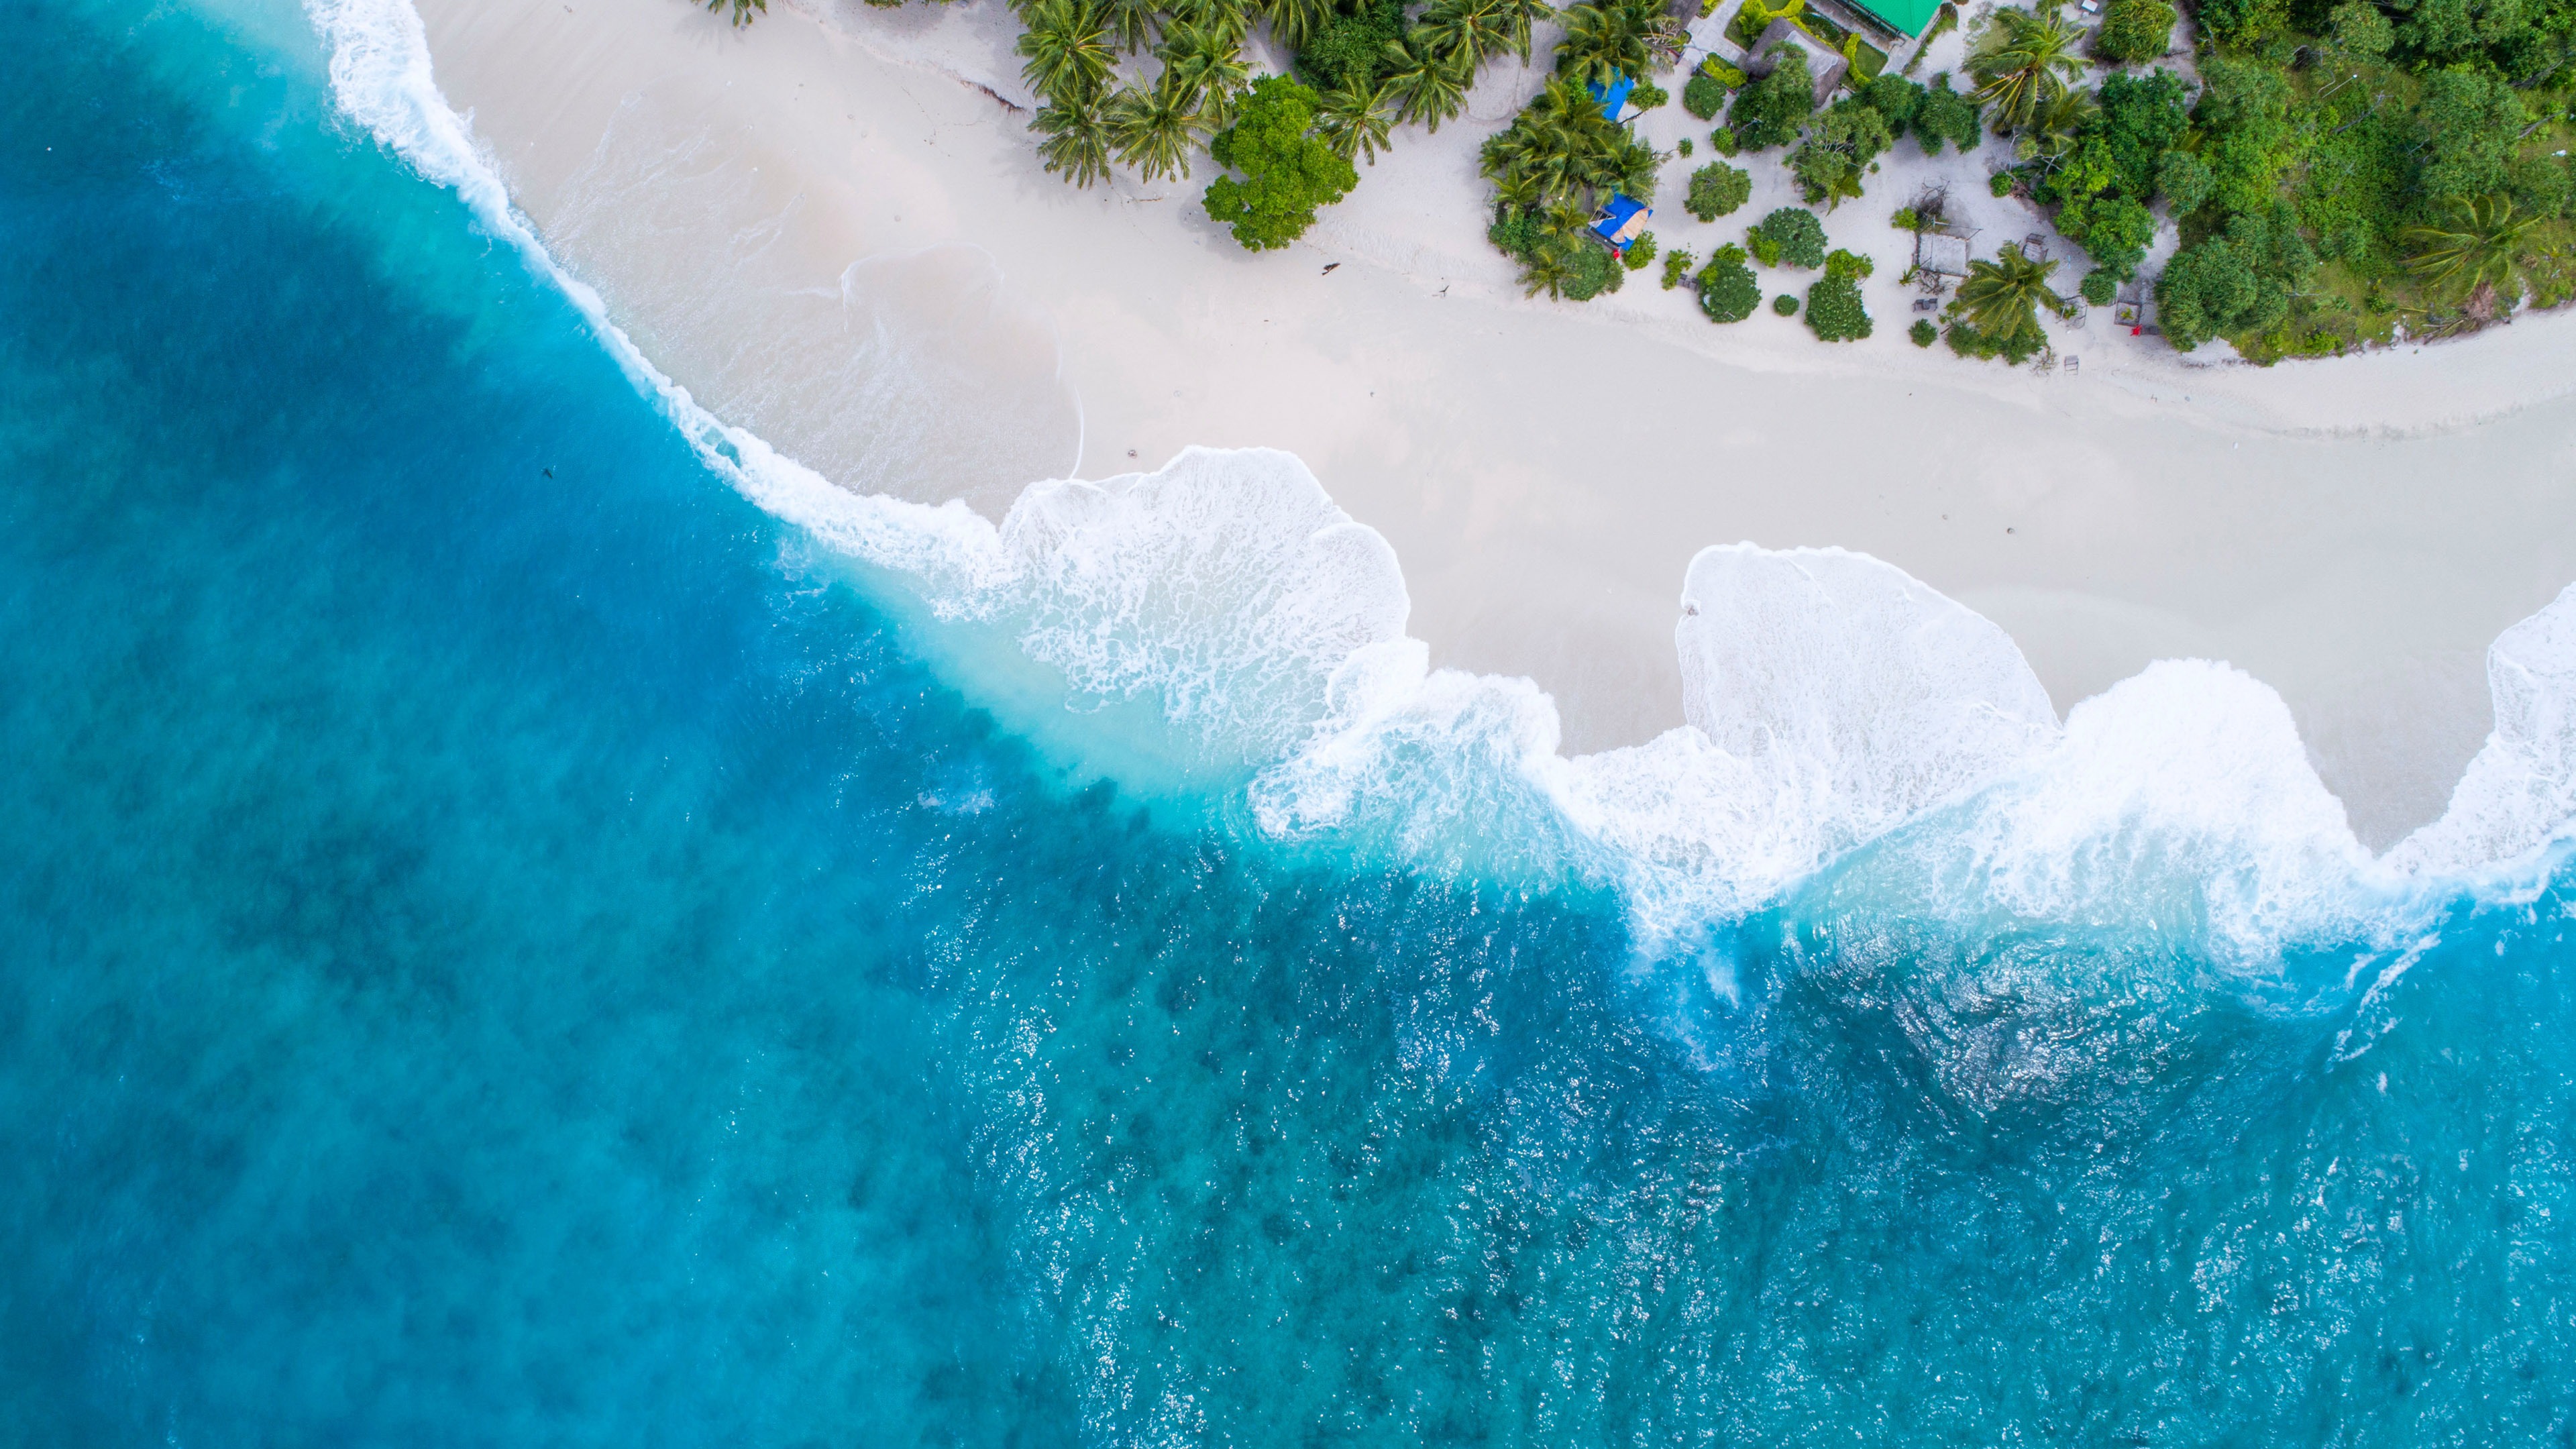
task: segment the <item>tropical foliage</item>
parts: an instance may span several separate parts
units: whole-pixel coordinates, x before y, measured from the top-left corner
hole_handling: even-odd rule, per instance
[[[1748,247],[1764,265],[1809,269],[1821,267],[1826,260],[1824,228],[1815,214],[1802,208],[1786,207],[1772,211],[1748,233]]]
[[[2100,59],[2115,64],[2135,64],[2164,56],[2171,47],[2171,33],[2178,14],[2173,5],[2164,0],[2112,0],[2106,9],[2103,24],[2094,41],[2093,52]]]
[[[1718,248],[1697,277],[1698,300],[1703,311],[1714,323],[1738,323],[1751,316],[1761,302],[1761,285],[1746,262],[1747,254],[1742,247],[1729,245]]]
[[[1767,58],[1772,70],[1749,81],[1737,94],[1728,114],[1728,126],[1743,149],[1760,150],[1786,144],[1795,139],[1815,109],[1813,77],[1805,50],[1785,42],[1774,46]]]
[[[1210,217],[1229,227],[1237,242],[1249,250],[1285,248],[1312,225],[1319,207],[1338,201],[1358,183],[1352,164],[1312,132],[1320,99],[1313,90],[1290,79],[1272,76],[1252,85],[1235,124],[1213,137],[1208,150],[1216,163],[1242,175],[1219,176],[1206,190],[1202,201]]]
[[[1690,179],[1684,209],[1703,223],[1737,211],[1750,197],[1751,179],[1748,172],[1721,162],[1714,162],[1695,170]]]
[[[1976,100],[1992,109],[1992,118],[1998,130],[2017,130],[2068,90],[2068,83],[2082,73],[2084,63],[2073,51],[2083,32],[2063,19],[2052,6],[2037,12],[2006,8],[1996,10],[1971,56],[1970,70],[1977,82]]]
[[[1652,196],[1659,157],[1617,122],[1609,120],[1583,84],[1563,73],[1550,78],[1508,128],[1489,139],[1481,149],[1482,172],[1496,187],[1496,214],[1488,238],[1522,265],[1525,290],[1581,300],[1617,285],[1615,264],[1605,282],[1591,258],[1608,256],[1587,231],[1595,209],[1613,195]]]
[[[2005,243],[1994,260],[1972,259],[1968,276],[1959,284],[1949,310],[1953,348],[1972,356],[2001,356],[2016,363],[2045,346],[2045,333],[2037,314],[2042,307],[2062,316],[2074,310],[2070,301],[2051,290],[2047,281],[2059,264],[2028,257],[2019,243]]]
[[[1836,102],[1811,126],[1802,142],[1787,158],[1788,168],[1800,183],[1807,201],[1833,207],[1844,199],[1861,196],[1863,179],[1878,157],[1894,144],[1895,136],[1886,114],[1863,98],[1853,97]]]
[[[1827,258],[1824,274],[1808,291],[1805,308],[1806,322],[1819,339],[1827,342],[1863,340],[1872,335],[1874,324],[1864,306],[1858,282],[1872,273],[1872,264],[1867,257],[1839,249]]]

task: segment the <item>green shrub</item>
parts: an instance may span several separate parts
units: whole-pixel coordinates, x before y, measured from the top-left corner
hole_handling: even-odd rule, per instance
[[[1799,300],[1793,294],[1783,293],[1773,297],[1772,310],[1778,315],[1785,317],[1795,315],[1799,309]]]
[[[1769,214],[1752,230],[1751,243],[1766,265],[1811,269],[1822,266],[1825,261],[1825,236],[1821,221],[1811,211],[1796,207],[1782,207]]]
[[[1498,207],[1495,221],[1489,226],[1488,239],[1502,253],[1526,264],[1536,258],[1548,235],[1541,219],[1536,213],[1512,207]]]
[[[1913,343],[1920,348],[1930,348],[1939,338],[1939,329],[1929,319],[1918,319],[1911,326],[1908,334]]]
[[[1221,175],[1204,191],[1203,204],[1211,219],[1229,225],[1240,246],[1256,250],[1285,248],[1313,224],[1319,207],[1338,201],[1358,183],[1357,171],[1325,142],[1310,133],[1319,97],[1311,88],[1285,77],[1267,75],[1249,89],[1235,124],[1210,139],[1210,153],[1217,163],[1243,176]]]
[[[2013,193],[2016,185],[2016,176],[2010,171],[1997,171],[1990,176],[1990,193],[1997,198],[2008,197]]]
[[[1862,340],[1872,335],[1874,322],[1866,311],[1855,277],[1847,272],[1837,272],[1829,265],[1827,273],[1809,288],[1806,304],[1806,321],[1819,340],[1830,342]],[[1837,257],[1852,255],[1838,252]]]
[[[1945,142],[1963,152],[1975,149],[1983,139],[1981,107],[1967,97],[1952,91],[1947,72],[1936,74],[1916,103],[1908,126],[1927,155],[1940,155]]]
[[[1878,157],[1895,143],[1887,118],[1875,108],[1853,97],[1836,102],[1809,128],[1804,139],[1785,161],[1802,186],[1806,201],[1831,205],[1862,194],[1862,179]]]
[[[1743,248],[1730,245],[1718,248],[1698,275],[1697,282],[1701,310],[1715,323],[1739,323],[1751,315],[1761,301],[1760,285],[1752,270],[1745,264],[1746,254]]]
[[[2155,181],[2156,192],[2165,199],[2173,216],[2177,219],[2199,208],[2209,197],[2215,187],[2215,177],[2209,166],[2193,154],[2177,150],[2166,152],[2157,163]]]
[[[2058,230],[2084,248],[2101,267],[2124,279],[2134,273],[2154,239],[2155,219],[2143,203],[2124,196],[2107,196],[2068,204],[2057,217]]]
[[[2106,306],[2112,303],[2116,295],[2116,280],[2108,270],[2097,268],[2080,280],[2077,291],[2089,304],[2096,306]]]
[[[1784,43],[1773,47],[1773,71],[1749,82],[1736,96],[1728,114],[1730,127],[1743,146],[1757,151],[1793,141],[1815,110],[1813,77],[1804,50]]]
[[[1701,121],[1713,120],[1726,105],[1731,88],[1715,77],[1701,73],[1688,78],[1682,93],[1682,101],[1685,111]]]
[[[1641,81],[1633,87],[1628,100],[1641,111],[1650,110],[1663,106],[1671,100],[1670,93],[1650,81]]]
[[[1692,254],[1687,249],[1675,248],[1664,253],[1661,285],[1664,290],[1674,290],[1688,280],[1693,260]]]
[[[1827,276],[1850,280],[1864,279],[1874,274],[1874,262],[1868,256],[1843,249],[1836,249],[1825,260],[1824,267]]]
[[[1653,260],[1657,252],[1657,241],[1652,232],[1642,234],[1628,246],[1622,258],[1623,263],[1629,271],[1644,270]]]
[[[2133,64],[2161,57],[2169,50],[2176,9],[2164,0],[2110,0],[2101,29],[2095,39],[2093,49],[2096,57],[2118,64]]]
[[[1624,280],[1624,271],[1619,262],[1606,247],[1588,243],[1574,243],[1566,260],[1569,276],[1561,291],[1562,298],[1574,301],[1587,301],[1605,292],[1617,292]]]
[[[1703,223],[1738,210],[1749,197],[1751,187],[1749,172],[1714,161],[1692,173],[1685,201],[1685,210]]]
[[[1688,137],[1682,137],[1676,143],[1676,153],[1682,157],[1688,157],[1693,154],[1694,146],[1693,140]]]
[[[1922,221],[1917,212],[1911,207],[1898,208],[1891,216],[1890,223],[1893,228],[1910,232],[1919,232],[1922,228]]]
[[[1703,58],[1696,72],[1718,81],[1730,90],[1740,88],[1748,82],[1747,72],[1712,54]]]
[[[1980,333],[1968,321],[1951,322],[1942,335],[1955,355],[1986,360],[2000,359],[2016,366],[2036,355],[2046,343],[2036,329],[2031,329],[2008,341],[1999,342]]]
[[[1296,58],[1297,67],[1328,88],[1361,89],[1373,86],[1386,74],[1388,45],[1402,35],[1405,25],[1403,0],[1380,0],[1374,4],[1363,3],[1352,13],[1338,14],[1321,26]]]

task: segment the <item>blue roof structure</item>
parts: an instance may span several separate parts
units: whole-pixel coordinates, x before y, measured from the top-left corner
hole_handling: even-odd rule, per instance
[[[1599,83],[1589,83],[1587,88],[1591,96],[1602,104],[1604,117],[1614,122],[1618,120],[1634,87],[1634,80],[1623,73],[1614,72],[1611,81],[1606,87]]]
[[[1598,212],[1592,222],[1592,230],[1616,251],[1622,251],[1643,232],[1653,212],[1645,204],[1624,195],[1614,193]]]

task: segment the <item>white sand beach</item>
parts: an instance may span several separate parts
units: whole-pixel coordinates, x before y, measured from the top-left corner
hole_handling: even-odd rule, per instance
[[[651,358],[711,409],[849,488],[967,501],[996,518],[1030,481],[1148,470],[1191,443],[1294,451],[1347,511],[1394,545],[1434,664],[1532,678],[1557,699],[1572,753],[1641,741],[1683,720],[1673,634],[1685,566],[1705,544],[1840,545],[1890,561],[2007,629],[2062,709],[2166,656],[2226,659],[2280,691],[2363,840],[2381,846],[2433,816],[2488,729],[2485,646],[2576,577],[2576,321],[2542,316],[2455,343],[2263,369],[2182,356],[2095,319],[2057,339],[2080,373],[1969,363],[1906,341],[1905,237],[1885,224],[1914,183],[1893,170],[1828,219],[1834,243],[1874,254],[1876,337],[1833,347],[1769,312],[1720,328],[1646,271],[1593,305],[1525,300],[1482,235],[1486,203],[1473,148],[1509,116],[1531,76],[1497,72],[1437,138],[1409,130],[1303,243],[1247,255],[1203,215],[1194,182],[1073,190],[1038,167],[999,0],[883,11],[845,0],[775,0],[769,17],[739,32],[682,0],[420,0],[441,88],[487,146],[518,203]],[[1704,227],[1678,208],[1690,161],[1667,166],[1656,232],[1701,254],[1790,196],[1775,155],[1760,157],[1753,205]],[[1986,229],[1980,252],[2041,225],[2027,206],[1985,197],[1980,157],[1926,162],[1905,142],[1913,171],[1951,175]],[[1640,127],[1660,147],[1700,128],[1673,105]]]

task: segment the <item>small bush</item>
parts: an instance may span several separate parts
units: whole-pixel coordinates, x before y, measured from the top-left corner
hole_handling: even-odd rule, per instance
[[[1576,243],[1568,260],[1569,279],[1560,293],[1566,300],[1587,301],[1603,293],[1618,291],[1624,280],[1624,270],[1606,247],[1589,243]]]
[[[2003,344],[1980,333],[1966,321],[1954,321],[1944,330],[1944,339],[1956,355],[1984,360],[2002,359],[2013,366],[2035,356],[2044,344],[2040,338],[2027,334],[2011,344]]]
[[[2094,42],[2094,55],[2115,64],[2135,64],[2163,56],[2170,49],[2172,28],[2176,19],[2175,7],[2164,0],[2110,0],[2103,24]]]
[[[1938,340],[1939,331],[1929,319],[1918,319],[1912,325],[1908,334],[1913,343],[1920,348],[1929,348]]]
[[[1990,193],[1997,198],[2008,197],[2013,193],[2016,185],[2016,178],[2011,171],[1999,171],[1990,176]]]
[[[1746,254],[1743,248],[1730,245],[1718,248],[1698,275],[1698,292],[1702,311],[1715,323],[1731,323],[1743,321],[1757,309],[1761,298],[1760,285],[1751,269],[1745,265]]]
[[[1710,133],[1709,142],[1712,151],[1721,156],[1732,157],[1737,155],[1741,149],[1739,139],[1731,129],[1720,127]]]
[[[1690,137],[1682,137],[1675,143],[1678,156],[1687,157],[1693,154],[1694,144]]]
[[[2096,306],[2107,306],[2113,302],[2115,295],[2115,279],[2109,271],[2096,268],[2079,281],[2078,292],[2089,304]]]
[[[1870,277],[1874,272],[1874,262],[1869,256],[1838,248],[1825,259],[1825,272],[1828,277],[1855,280]]]
[[[1819,340],[1830,342],[1862,340],[1872,335],[1874,323],[1865,308],[1855,277],[1847,271],[1838,272],[1829,263],[1828,272],[1809,289],[1806,306],[1806,321]],[[1837,258],[1852,254],[1837,252]]]
[[[1729,89],[1739,88],[1746,84],[1748,77],[1746,72],[1713,54],[1705,57],[1695,72],[1718,81]]]
[[[1797,315],[1800,304],[1798,298],[1791,294],[1783,293],[1773,298],[1772,309],[1776,314],[1784,317]]]
[[[1891,215],[1890,224],[1895,229],[1911,232],[1919,231],[1922,225],[1920,215],[1911,207],[1900,208]]]
[[[1664,290],[1674,290],[1688,280],[1693,260],[1692,254],[1687,249],[1675,248],[1664,253],[1661,285]]]
[[[1649,81],[1642,81],[1634,86],[1629,97],[1630,103],[1642,111],[1655,109],[1668,103],[1671,99],[1670,93]]]
[[[1730,93],[1730,87],[1715,77],[1702,73],[1693,75],[1685,84],[1682,94],[1683,108],[1692,116],[1702,121],[1713,120],[1725,106]]]
[[[1821,222],[1812,211],[1796,207],[1782,207],[1767,215],[1754,229],[1754,251],[1767,265],[1814,269],[1825,263],[1825,234]]]
[[[1684,208],[1699,221],[1708,222],[1738,210],[1749,197],[1751,187],[1749,172],[1718,162],[1713,162],[1696,170],[1691,176]]]
[[[1657,253],[1657,243],[1653,234],[1649,232],[1640,235],[1625,251],[1622,261],[1627,269],[1633,271],[1642,270],[1651,264]]]

